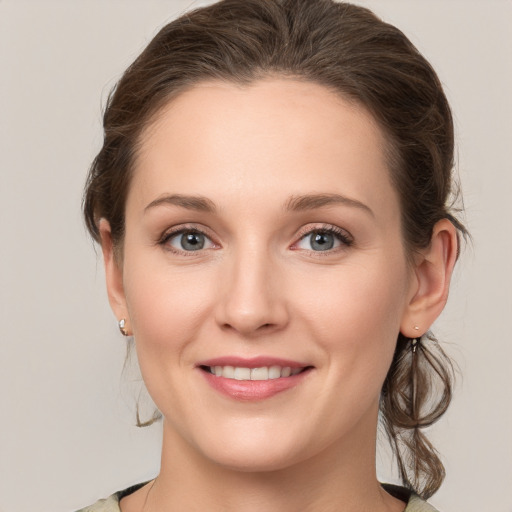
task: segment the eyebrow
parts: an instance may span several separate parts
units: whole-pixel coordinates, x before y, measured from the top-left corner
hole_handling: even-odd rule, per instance
[[[147,205],[144,210],[145,214],[150,209],[162,205],[175,205],[187,209],[209,213],[213,213],[217,210],[215,204],[209,199],[207,197],[176,194],[165,195],[156,199]]]
[[[360,209],[374,216],[373,211],[365,204],[357,200],[338,194],[333,194],[320,193],[316,194],[297,195],[289,197],[284,206],[284,211],[305,211],[333,205],[344,205]],[[215,213],[217,210],[215,203],[206,197],[180,194],[163,195],[147,205],[144,210],[145,213],[152,208],[163,205],[175,205],[189,210],[193,210],[208,213]]]
[[[338,194],[330,194],[320,193],[318,194],[312,194],[293,196],[289,198],[285,205],[285,211],[305,211],[338,204],[344,205],[360,209],[368,213],[374,218],[374,212],[365,204],[357,200]]]

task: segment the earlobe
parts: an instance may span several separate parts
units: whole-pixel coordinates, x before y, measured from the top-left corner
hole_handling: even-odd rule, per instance
[[[103,257],[108,297],[112,310],[118,319],[127,319],[128,315],[124,293],[122,268],[116,258],[114,246],[112,238],[110,225],[107,220],[101,219],[99,223],[99,227]]]
[[[448,219],[443,219],[434,226],[430,246],[421,251],[414,269],[415,278],[413,282],[410,301],[403,316],[401,326],[401,333],[408,338],[415,338],[425,333],[442,311],[447,301],[452,272],[457,258],[458,245],[457,232],[453,224]]]

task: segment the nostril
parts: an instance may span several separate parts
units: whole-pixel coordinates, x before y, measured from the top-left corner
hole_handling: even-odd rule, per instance
[[[264,331],[269,331],[273,330],[276,326],[276,324],[272,323],[267,323],[260,325],[257,329],[259,332]]]

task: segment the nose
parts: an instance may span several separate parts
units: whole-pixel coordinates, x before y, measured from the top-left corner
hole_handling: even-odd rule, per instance
[[[222,290],[221,297],[216,308],[216,322],[224,330],[231,330],[245,337],[255,337],[280,330],[286,326],[289,320],[286,296],[286,291],[283,285],[282,272],[266,251],[262,250],[247,250],[240,254],[235,255],[227,261],[221,279],[220,289]]]

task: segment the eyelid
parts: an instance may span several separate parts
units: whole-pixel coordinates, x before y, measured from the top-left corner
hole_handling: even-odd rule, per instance
[[[163,233],[157,241],[157,245],[166,246],[165,249],[176,254],[190,256],[197,255],[208,249],[217,249],[222,246],[217,242],[208,229],[200,225],[194,224],[182,224],[170,228]],[[318,224],[309,224],[301,228],[296,235],[296,241],[291,245],[290,249],[295,250],[300,250],[295,246],[307,236],[315,232],[331,233],[340,241],[342,246],[337,248],[325,251],[308,251],[320,256],[325,256],[344,249],[353,245],[354,241],[353,236],[346,230],[335,225],[323,223]],[[195,232],[200,233],[206,237],[214,246],[196,251],[182,251],[166,244],[173,237],[186,232]]]
[[[167,230],[161,235],[157,241],[157,244],[162,246],[170,252],[181,255],[190,256],[196,256],[200,253],[202,253],[206,250],[220,247],[220,245],[215,241],[213,236],[209,232],[209,230],[196,224],[186,224],[175,226]],[[168,244],[170,239],[176,236],[188,232],[195,232],[203,235],[215,246],[195,251],[190,251],[180,250]]]
[[[351,246],[354,242],[353,236],[346,230],[335,225],[322,223],[324,224],[310,225],[302,227],[297,234],[297,241],[292,244],[291,249],[294,250],[299,250],[295,246],[306,237],[316,232],[333,234],[341,243],[342,247],[337,248],[325,251],[309,251],[319,255],[328,255]]]

